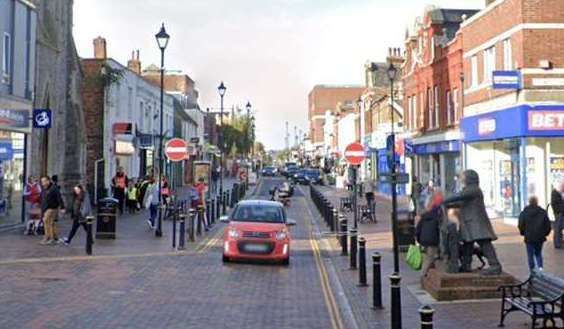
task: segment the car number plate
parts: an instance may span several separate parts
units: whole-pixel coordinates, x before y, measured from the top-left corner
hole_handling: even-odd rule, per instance
[[[263,252],[267,251],[268,247],[267,245],[259,244],[248,244],[246,245],[245,246],[245,250],[251,252]]]

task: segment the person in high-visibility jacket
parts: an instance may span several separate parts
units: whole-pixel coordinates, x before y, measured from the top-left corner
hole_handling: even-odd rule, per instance
[[[124,171],[122,167],[119,167],[116,174],[112,180],[113,197],[117,199],[118,201],[120,214],[123,214],[125,202],[125,192],[128,185],[128,178]]]
[[[127,203],[128,213],[133,214],[137,211],[138,190],[135,184],[131,181],[130,181],[128,186],[127,193]]]

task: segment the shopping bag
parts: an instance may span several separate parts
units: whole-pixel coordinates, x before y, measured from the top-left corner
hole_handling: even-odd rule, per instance
[[[418,272],[421,268],[422,264],[422,255],[420,247],[416,245],[410,245],[406,256],[406,261],[409,267],[414,270]]]

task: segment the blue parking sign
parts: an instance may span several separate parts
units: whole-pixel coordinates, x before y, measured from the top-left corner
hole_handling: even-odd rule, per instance
[[[47,129],[51,128],[52,124],[52,111],[49,109],[34,109],[33,112],[33,127],[36,128],[43,129]]]

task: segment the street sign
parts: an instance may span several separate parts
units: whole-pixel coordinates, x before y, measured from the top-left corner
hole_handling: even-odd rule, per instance
[[[493,84],[493,89],[521,89],[521,75],[519,71],[493,71],[492,76]]]
[[[200,137],[194,137],[190,138],[190,143],[195,144],[199,144],[200,139],[198,138]]]
[[[173,138],[166,143],[165,148],[165,154],[168,159],[173,162],[178,162],[184,160],[188,158],[188,144],[182,139],[177,138]]]
[[[365,158],[366,157],[366,153],[363,145],[359,143],[350,143],[346,148],[344,154],[346,161],[351,165],[360,165]]]
[[[33,112],[33,128],[46,129],[47,129],[51,128],[52,124],[52,113],[50,109],[34,109]]]
[[[409,174],[405,173],[396,173],[394,177],[390,174],[388,173],[386,174],[380,174],[378,178],[380,183],[385,184],[390,184],[394,183],[393,179],[395,176],[395,184],[408,184],[409,182]]]

